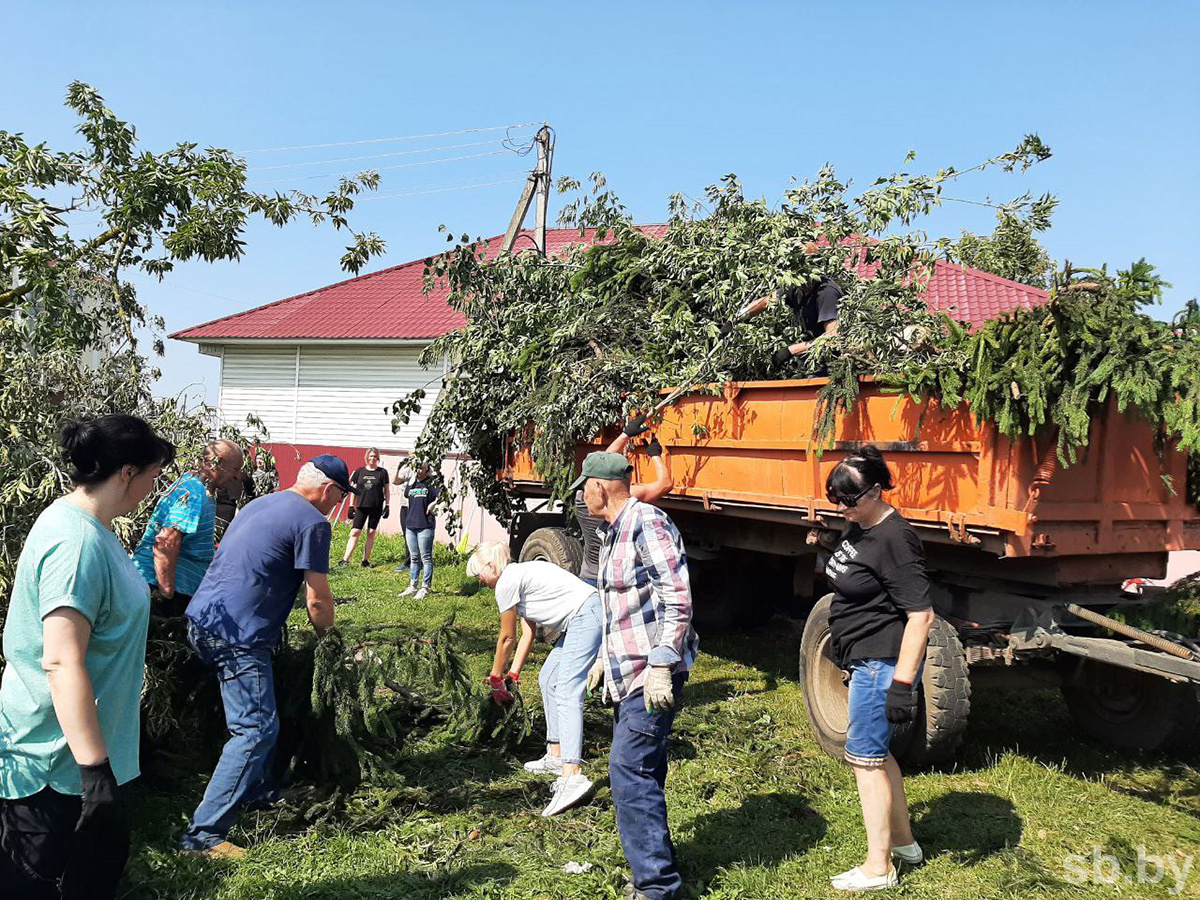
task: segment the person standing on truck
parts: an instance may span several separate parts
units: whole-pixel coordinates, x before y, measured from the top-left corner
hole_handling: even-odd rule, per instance
[[[584,553],[579,577],[591,586],[596,587],[600,542],[597,531],[603,520],[590,514],[581,490],[575,494],[574,511],[580,527]],[[651,483],[633,485],[630,490],[635,498],[646,503],[651,503],[670,492],[673,482],[665,457],[663,448],[657,437],[653,437],[647,445],[647,454],[653,461],[656,478]],[[607,452],[624,454],[631,440],[649,430],[646,413],[628,419],[621,433],[607,448]]]
[[[928,637],[934,618],[921,542],[913,527],[881,496],[895,485],[880,450],[870,445],[847,455],[828,475],[825,493],[848,523],[840,542],[828,561],[825,573],[835,593],[830,612],[830,631],[837,665],[849,674],[848,723],[845,758],[856,776],[868,845],[866,861],[830,879],[834,889],[850,891],[876,890],[897,885],[898,878],[893,859],[915,866],[923,861],[923,851],[914,838],[901,773],[888,748],[895,726],[917,718],[920,682]]]
[[[380,519],[388,517],[390,512],[389,495],[389,477],[386,469],[379,465],[380,455],[377,448],[368,448],[364,455],[364,466],[357,468],[350,477],[350,483],[359,491],[355,503],[349,509],[348,515],[352,522],[352,528],[340,566],[348,565],[360,538],[363,528],[367,529],[361,566],[368,569],[371,565],[370,558]]]
[[[539,679],[546,722],[546,750],[542,757],[524,764],[526,772],[556,776],[550,801],[541,814],[546,818],[562,813],[589,797],[595,786],[582,772],[583,712],[588,674],[600,648],[602,608],[597,590],[560,566],[541,560],[512,563],[507,542],[493,541],[481,543],[468,562],[467,573],[494,590],[502,621],[492,668],[487,680],[493,702],[505,707],[513,702],[511,684],[517,683],[539,628],[553,635],[553,647],[542,666]],[[507,675],[503,674],[511,655],[512,661]],[[518,619],[522,634],[517,641]]]
[[[692,627],[692,603],[686,558],[681,534],[664,511],[633,497],[630,481],[632,467],[622,454],[595,451],[587,456],[573,490],[582,486],[589,513],[603,519],[597,587],[603,607],[603,637],[599,655],[587,680],[591,688],[604,681],[604,697],[615,704],[609,766],[611,788],[622,845],[632,872],[632,898],[674,900],[682,894],[682,881],[668,827],[665,787],[667,768],[667,741],[684,685],[698,652],[698,638]]]
[[[808,281],[802,285],[776,289],[773,295],[764,296],[748,303],[737,314],[734,321],[741,321],[765,311],[772,303],[781,301],[788,306],[796,323],[810,335],[810,339],[787,345],[781,345],[772,355],[772,363],[777,367],[787,364],[790,360],[808,352],[816,338],[836,333],[837,327],[839,302],[844,295],[842,288],[830,278],[822,276]]]

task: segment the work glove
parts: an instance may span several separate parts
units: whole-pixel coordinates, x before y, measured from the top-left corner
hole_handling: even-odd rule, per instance
[[[915,720],[919,696],[918,685],[905,682],[894,678],[888,690],[886,699],[885,714],[888,721],[894,724],[906,723]]]
[[[772,364],[777,367],[783,365],[792,359],[792,354],[789,346],[784,345],[775,350],[772,356]]]
[[[587,676],[586,687],[589,696],[594,692],[600,688],[603,683],[605,666],[603,656],[598,656],[590,668]]]
[[[510,670],[506,675],[505,678],[506,683],[510,682],[515,685],[519,685],[520,675],[519,670]]]
[[[88,897],[115,897],[128,857],[130,842],[130,820],[109,761],[105,759],[101,763],[79,767],[82,785],[81,812],[76,824],[72,847],[62,879],[61,890],[63,898]]]
[[[491,699],[494,704],[504,707],[510,706],[514,701],[514,697],[509,688],[508,684],[504,679],[499,676],[489,675],[486,680],[491,692]]]
[[[623,427],[623,433],[630,437],[635,437],[650,429],[646,422],[648,414],[643,413],[628,420]]]
[[[390,514],[390,506],[384,505],[381,518],[387,519]]]
[[[646,447],[646,452],[649,457],[660,457],[663,453],[663,449],[662,445],[656,436],[651,438]]]
[[[109,760],[105,758],[100,764],[79,766],[82,785],[81,810],[75,829],[78,834],[88,833],[99,835],[129,829],[128,814],[121,797],[119,788]]]
[[[352,520],[355,515],[355,506],[349,506],[347,512],[347,519]]]
[[[719,331],[722,338],[726,338],[734,331],[735,323],[731,321],[721,324]]]
[[[645,705],[647,712],[653,711],[664,712],[675,707],[671,666],[650,666],[643,687]]]

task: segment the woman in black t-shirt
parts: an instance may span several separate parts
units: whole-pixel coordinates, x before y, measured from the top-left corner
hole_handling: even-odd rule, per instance
[[[390,512],[389,501],[389,477],[386,469],[378,465],[381,456],[376,448],[369,448],[364,455],[365,465],[356,469],[351,475],[350,482],[358,491],[353,504],[348,510],[348,516],[352,521],[352,529],[341,564],[347,566],[357,546],[363,527],[367,527],[367,535],[364,543],[362,567],[370,567],[370,557],[380,519],[387,518]]]
[[[917,715],[919,686],[928,635],[934,619],[920,539],[912,527],[881,495],[894,487],[890,472],[879,450],[869,446],[848,455],[827,477],[826,492],[848,524],[825,569],[834,593],[830,614],[831,638],[838,665],[849,673],[848,725],[845,758],[855,773],[868,842],[867,861],[831,879],[833,888],[856,891],[888,887],[898,883],[893,858],[914,865],[923,861],[923,852],[913,836],[900,770],[888,747],[895,725],[913,720]]]

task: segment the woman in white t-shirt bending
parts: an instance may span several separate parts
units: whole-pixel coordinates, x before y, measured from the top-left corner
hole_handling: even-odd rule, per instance
[[[600,599],[594,588],[552,562],[536,561],[512,563],[507,545],[501,542],[485,542],[478,547],[468,563],[467,573],[494,589],[502,621],[493,665],[488,681],[494,702],[505,706],[514,700],[505,681],[517,682],[538,628],[557,637],[539,676],[547,727],[547,752],[539,759],[524,764],[527,772],[558,775],[552,789],[552,799],[541,815],[549,818],[587,799],[594,784],[581,772],[583,710],[588,672],[600,649],[602,627]],[[515,648],[515,655],[507,676],[501,676]],[[517,639],[517,622],[521,621],[521,637]]]

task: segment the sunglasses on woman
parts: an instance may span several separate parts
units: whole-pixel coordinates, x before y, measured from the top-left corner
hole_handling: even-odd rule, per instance
[[[841,505],[847,508],[852,508],[856,507],[859,501],[875,487],[875,485],[871,485],[856,494],[849,496],[843,496],[831,491],[827,491],[827,500],[834,505]]]

